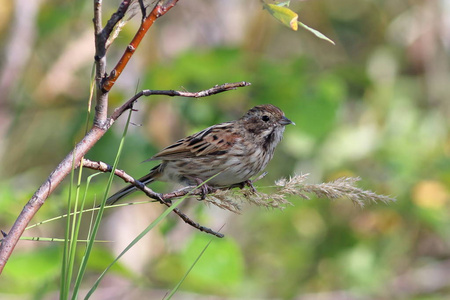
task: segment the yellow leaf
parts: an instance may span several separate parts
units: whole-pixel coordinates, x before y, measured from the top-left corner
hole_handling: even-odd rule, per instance
[[[264,8],[275,18],[283,24],[295,31],[299,30],[298,29],[298,15],[287,7],[279,6],[277,5],[264,3]]]

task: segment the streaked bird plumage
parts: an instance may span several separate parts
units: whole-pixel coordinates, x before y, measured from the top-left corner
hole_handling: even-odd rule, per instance
[[[281,140],[286,125],[293,124],[280,109],[270,104],[253,107],[240,119],[211,126],[197,133],[182,139],[167,147],[146,161],[157,160],[162,160],[162,163],[151,169],[149,173],[138,180],[147,185],[155,180],[179,183],[185,185],[196,186],[200,182],[210,179],[207,184],[212,187],[226,187],[244,183],[264,169],[272,158],[276,147]],[[107,200],[107,204],[111,205],[137,189],[131,185],[119,191]]]

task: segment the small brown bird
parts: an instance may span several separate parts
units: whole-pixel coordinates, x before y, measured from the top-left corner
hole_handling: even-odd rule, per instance
[[[142,183],[147,184],[157,180],[178,183],[189,186],[196,186],[200,183],[209,179],[207,185],[211,187],[226,187],[239,185],[250,184],[249,179],[264,169],[273,156],[275,148],[282,138],[286,125],[294,123],[288,119],[280,109],[270,104],[253,107],[244,116],[237,120],[214,125],[188,137],[182,139],[162,150],[148,160],[162,160],[162,163],[151,169],[150,173],[139,179]],[[134,186],[130,185],[112,195],[105,204],[112,205],[123,197],[136,190]]]

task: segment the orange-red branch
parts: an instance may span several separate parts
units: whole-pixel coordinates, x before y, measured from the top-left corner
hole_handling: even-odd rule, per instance
[[[156,19],[162,16],[174,6],[175,6],[178,0],[174,1],[171,1],[167,6],[163,6],[159,4],[154,7],[154,8],[147,18],[142,22],[140,27],[133,39],[127,47],[124,53],[113,70],[111,72],[109,76],[105,78],[102,85],[102,90],[107,93],[112,87],[126,66],[137,48],[147,32],[150,27],[152,26]]]

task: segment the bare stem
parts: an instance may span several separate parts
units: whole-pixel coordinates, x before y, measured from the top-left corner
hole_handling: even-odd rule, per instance
[[[169,193],[164,194],[160,194],[155,192],[146,186],[141,182],[135,179],[124,171],[119,169],[115,169],[115,175],[121,178],[126,182],[131,184],[140,190],[144,192],[147,196],[160,202],[168,207],[169,207],[173,204],[169,201],[172,199],[182,197],[188,195],[199,195],[203,193],[199,189],[195,190],[184,188],[180,190]],[[191,219],[177,208],[176,207],[173,211],[185,222],[189,225],[201,231],[211,234],[220,238],[224,237],[224,235],[211,229],[201,225]],[[113,168],[109,165],[103,162],[96,162],[85,159],[83,161],[83,166],[85,167],[104,172],[111,172]],[[211,193],[215,190],[208,190],[207,193]]]
[[[144,90],[138,93],[131,98],[127,101],[121,106],[117,108],[111,116],[111,119],[114,121],[119,117],[127,110],[132,108],[134,104],[139,98],[143,96],[160,95],[164,95],[173,97],[178,96],[182,97],[197,98],[205,97],[220,93],[227,91],[236,89],[240,87],[250,86],[251,83],[243,81],[242,82],[232,83],[226,83],[221,85],[217,85],[209,89],[197,92],[178,91],[172,90]]]
[[[130,5],[132,1],[133,0],[124,0],[119,6],[117,10],[111,17],[108,21],[103,30],[104,31],[104,35],[109,37],[115,26],[122,20]]]
[[[127,47],[123,55],[109,75],[102,82],[101,88],[105,93],[111,89],[129,61],[145,35],[149,29],[157,19],[165,14],[172,8],[177,4],[178,0],[172,0],[165,3],[162,3],[165,1],[160,1],[155,5],[153,9],[148,16],[148,17],[143,20],[139,29],[133,39]]]

